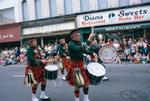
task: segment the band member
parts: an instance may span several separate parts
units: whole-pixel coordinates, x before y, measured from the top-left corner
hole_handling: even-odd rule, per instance
[[[95,52],[97,55],[98,57],[98,53],[101,46],[97,44],[97,41],[96,40],[92,40],[88,48],[87,47],[87,51]],[[99,62],[101,60],[97,57],[93,56],[93,54],[89,57],[91,57],[91,61]]]
[[[103,46],[106,45],[104,38],[102,34],[99,34],[98,37],[98,42],[99,40],[98,45],[95,46],[99,49]],[[104,76],[102,80],[104,81],[108,81],[110,79],[108,77]],[[101,61],[100,57],[98,57],[99,62],[102,63],[102,59]],[[98,51],[96,50],[97,55],[98,53]]]
[[[45,100],[49,99],[50,98],[45,95],[46,84],[46,80],[44,78],[44,67],[46,63],[46,60],[43,58],[42,57],[40,52],[37,46],[37,40],[35,39],[30,39],[29,42],[29,49],[27,51],[27,59],[28,61],[27,66],[25,70],[25,77],[28,79],[26,83],[30,83],[32,88],[32,101],[39,101],[37,97],[36,98],[36,94],[37,88],[39,83],[41,83],[41,92],[40,99]]]
[[[101,47],[101,45],[97,43],[97,40],[92,40],[91,43],[87,49],[87,51],[93,52],[97,54],[97,55],[94,56],[92,53],[91,57],[91,61],[93,61],[101,63],[103,62],[100,60],[100,57],[98,57],[98,53]],[[108,81],[110,79],[108,77],[104,76],[102,80],[104,81]]]
[[[75,86],[74,93],[75,97],[75,101],[79,101],[80,88],[78,85],[77,86],[75,82],[77,82],[74,80],[75,76],[74,78],[75,69],[78,69],[76,68],[80,69],[82,77],[83,77],[84,83],[83,87],[84,97],[83,101],[90,101],[88,97],[88,93],[90,81],[87,73],[84,67],[83,54],[85,51],[80,41],[80,34],[79,30],[73,30],[72,32],[71,30],[70,36],[71,40],[68,45],[68,49],[71,61],[70,66],[70,68],[68,72],[67,79],[68,80],[70,85]],[[88,45],[94,36],[94,34],[90,34],[90,35],[87,41],[86,42],[87,46]],[[96,53],[92,53],[90,54],[94,54]]]
[[[62,73],[63,74],[62,79],[65,80],[66,80],[66,78],[64,74],[64,69],[66,68],[68,72],[69,68],[69,65],[70,61],[68,51],[68,46],[65,40],[65,38],[61,38],[59,41],[59,45],[57,47],[60,58],[60,62],[62,62],[61,74]]]

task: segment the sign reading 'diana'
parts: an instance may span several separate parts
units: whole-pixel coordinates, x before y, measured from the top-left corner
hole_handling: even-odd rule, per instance
[[[150,6],[143,6],[139,7],[130,8],[115,10],[102,12],[92,13],[80,15],[77,18],[77,27],[80,28],[84,27],[99,26],[107,25],[118,24],[132,22],[133,22],[150,21]]]

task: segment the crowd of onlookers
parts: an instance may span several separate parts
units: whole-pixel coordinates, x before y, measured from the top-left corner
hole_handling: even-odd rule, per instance
[[[123,42],[120,43],[116,40],[112,40],[114,41],[112,43],[114,47],[116,47],[118,54],[118,61],[116,62],[121,63],[144,63],[144,64],[149,62],[149,51],[150,53],[149,48],[150,48],[148,44],[148,41],[144,38],[139,38],[138,40],[134,40],[130,38],[125,38],[124,37]]]
[[[13,65],[19,63],[26,63],[27,61],[26,53],[28,48],[28,46],[26,47],[21,47],[9,48],[11,49],[7,48],[6,48],[0,51],[0,65],[6,66],[7,65]],[[46,58],[47,57],[51,55],[53,55],[51,54],[56,52],[54,52],[56,49],[56,45],[52,44],[48,44],[48,45],[43,46],[45,47],[38,46],[39,50],[41,51],[41,55]]]
[[[23,47],[17,48],[19,47],[14,47],[16,48],[12,48],[8,49],[10,48],[6,48],[2,50],[1,49],[0,56],[0,65],[6,66],[7,65],[13,65],[18,63],[22,63],[26,61],[26,54],[27,48]]]
[[[138,40],[134,40],[131,38],[125,38],[121,41],[119,41],[115,39],[112,39],[102,40],[98,42],[96,41],[91,44],[93,44],[103,46],[107,44],[108,44],[115,47],[117,51],[117,57],[115,62],[113,63],[141,63],[145,64],[150,62],[149,56],[150,58],[150,48],[146,39],[144,38],[139,38]],[[14,64],[27,62],[26,54],[27,50],[27,47],[14,47],[16,48],[11,48],[13,49],[6,48],[2,50],[0,50],[0,65],[6,66],[7,65],[14,65]],[[45,58],[53,54],[57,49],[57,44],[47,44],[43,46],[45,47],[38,46],[41,51],[42,54]]]

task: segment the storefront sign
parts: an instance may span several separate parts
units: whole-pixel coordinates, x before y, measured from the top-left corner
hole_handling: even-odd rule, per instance
[[[10,42],[19,41],[20,39],[19,29],[19,25],[17,24],[9,24],[11,25],[1,26],[0,27],[0,43],[6,42]]]
[[[108,25],[117,24],[126,23],[133,22],[150,21],[150,6],[142,6],[140,7],[131,8],[125,9],[116,10],[101,12],[87,14],[81,15],[80,14],[77,18],[77,27],[80,28],[84,27],[99,26]]]
[[[46,33],[50,33],[60,31],[70,30],[75,29],[75,23],[73,22],[66,22],[57,24],[50,25],[46,25],[35,27],[27,28],[23,28],[22,30],[22,34],[25,35],[37,34],[42,33],[40,34],[44,33],[42,34]]]
[[[106,30],[107,31],[111,31],[122,30],[133,29],[137,29],[141,27],[140,25],[127,25],[129,26],[124,26],[112,27],[106,27],[105,31]]]

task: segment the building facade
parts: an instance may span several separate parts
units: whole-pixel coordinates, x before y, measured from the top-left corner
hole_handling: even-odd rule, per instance
[[[128,39],[130,38],[138,40],[138,39],[143,37],[148,39],[150,41],[150,19],[150,8],[149,4],[142,4],[144,5],[128,6],[104,10],[97,11],[95,12],[91,12],[83,14],[78,15],[76,21],[77,19],[77,27],[80,28],[81,31],[84,38],[85,39],[88,34],[92,32],[92,28],[96,34],[102,34],[105,39],[117,39],[121,41],[121,40],[125,38]]]
[[[80,28],[83,33],[82,29],[87,29],[78,26],[78,16],[82,15],[83,14],[87,14],[90,12],[95,12],[95,13],[103,11],[112,10],[110,9],[125,7],[143,4],[148,3],[150,2],[149,0],[23,0],[22,3],[22,9],[23,19],[22,19],[24,23],[22,23],[22,33],[23,39],[27,39],[33,37],[37,37],[39,41],[40,41],[42,45],[48,42],[44,42],[44,41],[49,40],[57,40],[57,35],[58,37],[61,35],[66,35],[73,29]],[[86,27],[89,29],[90,26]],[[49,37],[49,39],[46,38]]]
[[[31,38],[37,38],[42,46],[51,40],[56,40],[63,35],[67,36],[69,32],[73,29],[80,28],[82,33],[89,32],[87,33],[91,32],[86,30],[93,26],[83,27],[77,26],[79,25],[79,21],[77,21],[79,17],[85,14],[90,14],[102,12],[103,13],[108,12],[115,9],[117,10],[126,8],[131,7],[137,7],[143,5],[149,5],[150,1],[148,0],[0,0],[0,23],[3,24],[7,22],[8,21],[5,21],[4,15],[11,17],[9,23],[21,23],[21,44],[26,44],[28,39]],[[96,25],[96,27],[102,27],[109,26],[109,22],[108,24],[102,26]],[[11,16],[9,15],[7,14],[11,14]],[[149,19],[145,21],[149,21]],[[144,21],[140,21],[138,22],[142,22]],[[114,25],[118,25],[117,23]],[[121,24],[123,23],[118,23]]]
[[[12,23],[17,23],[22,21],[22,12],[21,8],[22,8],[20,3],[19,0],[0,0],[0,25],[2,25]]]
[[[23,17],[19,19],[22,21],[27,21],[41,19],[45,18],[49,18],[57,16],[67,15],[72,14],[79,13],[96,10],[100,10],[104,9],[115,8],[126,6],[141,4],[150,2],[149,0],[17,0],[18,4],[17,6],[23,11],[18,11],[21,12],[19,17]]]
[[[0,0],[0,46],[1,46],[0,48],[6,48],[17,47],[18,45],[18,48],[21,44],[20,45],[21,36],[21,32],[20,34],[21,30],[20,23],[18,22],[21,22],[21,18],[20,13],[22,13],[20,9],[21,7],[19,9],[17,0]]]

